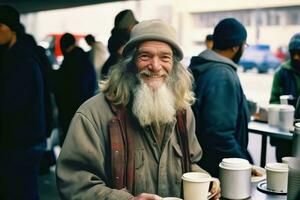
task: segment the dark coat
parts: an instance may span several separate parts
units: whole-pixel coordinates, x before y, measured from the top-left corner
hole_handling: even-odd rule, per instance
[[[249,119],[249,115],[246,98],[245,97],[238,77],[236,73],[237,65],[230,60],[210,50],[206,50],[198,56],[192,58],[190,68],[195,79],[195,86],[194,91],[196,95],[196,102],[193,106],[193,110],[196,118],[196,128],[197,136],[203,150],[203,156],[199,163],[202,167],[216,177],[218,177],[218,167],[223,158],[232,157],[243,158],[252,162],[251,157],[247,150],[248,140],[248,130],[247,126]]]
[[[44,99],[44,85],[39,64],[32,52],[27,50],[20,42],[18,42],[7,50],[2,53],[0,60],[0,149],[4,149],[25,148],[33,146],[45,140],[45,122]]]
[[[57,72],[56,77],[56,81],[54,91],[59,114],[59,123],[62,129],[63,133],[61,142],[63,142],[64,138],[69,126],[71,120],[76,111],[82,103],[94,95],[97,90],[97,82],[95,70],[93,65],[89,59],[87,54],[79,47],[75,47],[72,51],[65,55],[62,63],[60,68]]]

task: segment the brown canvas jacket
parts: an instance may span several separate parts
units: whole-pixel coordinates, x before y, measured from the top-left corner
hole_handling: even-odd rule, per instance
[[[129,124],[133,127],[135,138],[135,176],[133,194],[128,193],[126,189],[118,190],[109,188],[109,178],[110,170],[109,165],[110,159],[109,150],[108,129],[107,125],[114,116],[102,94],[98,94],[83,104],[76,113],[72,121],[65,141],[57,163],[57,183],[62,199],[87,199],[91,200],[96,199],[123,200],[130,199],[143,192],[154,193],[162,197],[173,196],[180,197],[182,172],[181,159],[182,153],[175,132],[175,122],[166,126],[164,139],[160,148],[150,127],[140,127],[133,117],[129,117]],[[187,128],[189,133],[189,139],[192,167],[192,171],[204,171],[195,163],[201,159],[202,151],[195,135],[195,123],[191,109],[187,109]]]

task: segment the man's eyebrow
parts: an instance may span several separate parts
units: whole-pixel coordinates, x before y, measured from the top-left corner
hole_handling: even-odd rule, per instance
[[[157,53],[167,55],[165,54],[169,55],[172,55],[173,53],[173,51],[168,49],[161,49],[160,52]],[[145,48],[141,48],[139,49],[138,49],[137,53],[141,54],[142,53],[152,53],[151,50],[149,50]]]

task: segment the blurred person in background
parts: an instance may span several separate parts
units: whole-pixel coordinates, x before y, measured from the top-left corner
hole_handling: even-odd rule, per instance
[[[291,95],[293,100],[292,99],[289,103],[296,107],[296,102],[299,96],[300,90],[300,33],[295,33],[290,40],[288,47],[290,56],[289,60],[281,65],[276,71],[274,75],[271,94],[269,102],[272,104],[280,104],[280,95]],[[276,155],[277,161],[281,162],[281,158],[287,156],[291,156],[292,145],[292,141],[285,140],[273,138],[271,138],[270,143],[276,147]]]
[[[110,70],[110,67],[117,63],[122,57],[122,53],[124,45],[128,42],[130,35],[131,30],[138,22],[135,17],[132,11],[130,10],[123,10],[116,15],[114,22],[114,26],[112,30],[111,31],[111,35],[108,41],[108,50],[110,54],[109,57],[104,64],[102,70],[101,75],[104,80],[106,76],[107,76]]]
[[[54,90],[55,98],[58,110],[58,122],[61,129],[60,140],[61,145],[63,144],[70,122],[74,114],[81,104],[91,97],[94,96],[97,91],[98,87],[95,70],[93,65],[88,56],[81,48],[76,45],[76,41],[74,36],[69,33],[65,33],[61,38],[60,43],[62,52],[64,57],[61,65],[59,70],[57,70],[55,77],[55,83]]]
[[[130,34],[127,30],[116,30],[115,29],[114,34],[111,35],[108,41],[108,50],[110,54],[108,59],[106,61],[103,66],[101,75],[103,79],[107,76],[111,67],[112,66],[116,64],[122,57],[122,52],[125,45],[129,40]]]
[[[135,17],[132,11],[133,10],[125,9],[127,10],[123,10],[116,15],[114,22],[114,26],[112,30],[111,29],[111,34],[112,34],[117,30],[128,30],[126,31],[131,32],[132,28],[137,24],[138,24],[138,22]]]
[[[23,24],[21,24],[21,30],[19,36],[19,40],[26,46],[27,50],[32,52],[35,56],[39,64],[41,71],[43,79],[44,85],[44,95],[45,117],[46,137],[49,138],[51,137],[52,131],[55,127],[55,121],[54,112],[55,106],[53,94],[53,82],[52,78],[53,75],[52,66],[46,54],[46,50],[41,46],[37,44],[33,36],[25,32],[25,28]],[[53,149],[50,147],[46,149],[42,157],[40,169],[40,174],[44,174],[49,172],[49,167],[55,164],[56,160]]]
[[[212,49],[213,45],[213,35],[212,34],[208,34],[205,39],[205,43],[206,49]]]
[[[0,197],[1,200],[15,199],[30,200],[35,200],[39,199],[37,178],[38,176],[41,157],[46,147],[45,107],[44,103],[44,83],[40,65],[36,56],[21,39],[21,30],[18,11],[12,7],[7,5],[0,5],[0,43],[2,50],[0,61],[0,158],[0,184],[1,188]]]
[[[283,49],[282,47],[278,47],[275,53],[275,55],[281,62],[282,64],[286,59],[286,54]]]
[[[247,102],[237,72],[239,60],[243,53],[246,44],[247,34],[245,27],[240,22],[233,18],[226,18],[218,23],[214,30],[213,36],[214,44],[212,50],[205,50],[199,56],[192,57],[190,67],[195,79],[195,87],[194,91],[196,95],[196,101],[193,107],[196,120],[196,131],[198,139],[203,150],[203,157],[198,164],[217,178],[219,175],[219,164],[223,158],[241,158],[246,159],[253,164],[251,156],[247,150],[248,140],[248,123],[250,119]]]
[[[98,41],[96,41],[93,35],[89,34],[85,36],[85,40],[87,44],[91,47],[91,49],[88,53],[92,62],[93,62],[97,76],[98,79],[101,79],[101,75],[102,67],[107,57],[107,52],[105,47],[102,42]]]
[[[123,57],[119,63],[114,66],[107,80],[102,82],[101,88],[102,92],[83,104],[76,113],[73,119],[63,147],[58,160],[57,169],[57,184],[62,199],[86,199],[93,200],[99,199],[122,200],[158,200],[166,196],[180,197],[182,193],[181,176],[185,171],[201,171],[205,173],[196,163],[201,157],[202,151],[195,135],[195,122],[190,106],[194,99],[192,89],[192,76],[180,62],[183,57],[183,53],[176,38],[175,30],[168,24],[160,20],[150,20],[141,22],[132,29],[131,38],[124,48]],[[216,200],[220,197],[219,181],[213,181],[211,192]]]

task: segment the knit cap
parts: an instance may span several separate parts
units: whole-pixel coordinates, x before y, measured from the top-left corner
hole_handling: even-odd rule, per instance
[[[12,31],[19,32],[20,30],[20,24],[19,17],[20,19],[19,13],[16,9],[11,6],[7,5],[0,5],[0,23],[4,24],[9,27]]]
[[[290,40],[289,45],[289,51],[294,50],[300,50],[300,33],[296,33]]]
[[[143,21],[134,26],[131,32],[130,39],[126,44],[123,51],[123,56],[126,57],[132,49],[142,42],[154,40],[155,41],[160,41],[168,43],[172,48],[175,55],[181,60],[183,57],[183,52],[178,43],[175,30],[174,28],[164,21],[155,19],[156,20],[151,20]]]
[[[130,10],[124,10],[122,11],[116,15],[114,23],[115,28],[120,29],[128,29],[128,27],[133,26],[138,23],[138,22],[135,17],[132,11]]]
[[[213,37],[214,44],[214,48],[221,50],[223,50],[236,46],[240,45],[247,40],[247,32],[245,28],[240,22],[233,18],[225,18],[218,23],[214,30]]]

